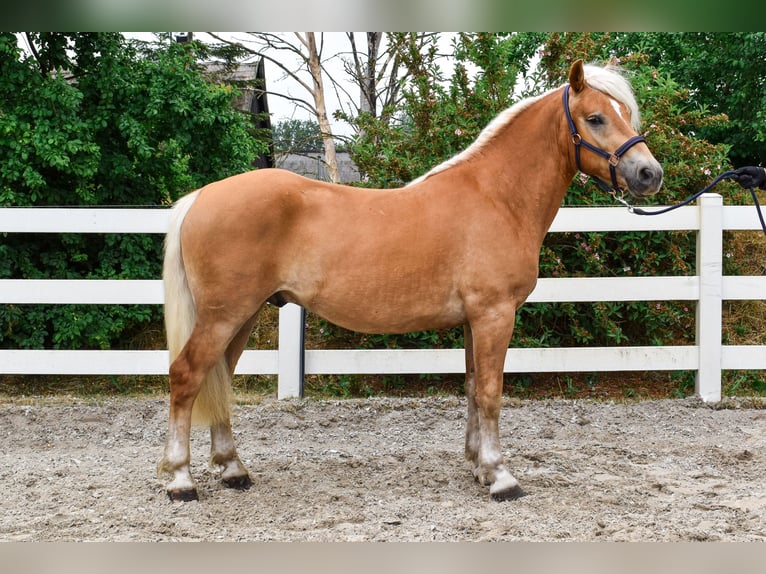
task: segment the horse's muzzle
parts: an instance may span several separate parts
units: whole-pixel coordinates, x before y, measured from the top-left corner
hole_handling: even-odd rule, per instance
[[[629,193],[636,198],[647,197],[655,194],[661,189],[663,178],[663,170],[659,163],[655,162],[650,163],[642,162],[633,167],[635,168],[627,171],[632,173],[626,174],[626,178]]]

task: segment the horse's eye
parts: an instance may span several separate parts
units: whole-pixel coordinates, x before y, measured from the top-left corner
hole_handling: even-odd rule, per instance
[[[603,119],[600,115],[596,114],[594,114],[586,118],[586,120],[590,125],[594,126],[598,126],[603,124],[604,123]]]

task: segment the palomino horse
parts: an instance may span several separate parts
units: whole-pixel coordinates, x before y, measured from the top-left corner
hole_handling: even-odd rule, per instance
[[[627,188],[635,197],[653,194],[660,188],[663,170],[636,132],[640,120],[630,85],[615,69],[587,66],[578,61],[570,68],[568,85],[520,102],[500,114],[466,150],[399,190],[360,189],[310,180],[282,170],[262,169],[217,181],[179,200],[173,210],[164,263],[166,325],[171,358],[169,429],[160,471],[173,476],[166,489],[173,501],[198,498],[190,470],[190,430],[193,409],[211,427],[212,463],[220,466],[225,485],[242,488],[250,485],[248,472],[238,457],[232,435],[229,410],[230,379],[262,306],[294,302],[346,329],[371,333],[394,333],[465,326],[467,418],[465,453],[477,481],[488,486],[492,499],[513,499],[525,494],[504,463],[498,438],[504,362],[517,310],[536,285],[541,243],[577,170],[611,183],[613,192]]]

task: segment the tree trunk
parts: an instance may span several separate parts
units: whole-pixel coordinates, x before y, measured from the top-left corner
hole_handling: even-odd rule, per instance
[[[377,61],[380,44],[382,36],[382,32],[367,32],[367,63],[364,76],[359,79],[360,85],[360,113],[369,112],[373,117],[377,117],[377,99],[376,95],[377,79]]]
[[[313,96],[317,114],[317,119],[320,129],[324,148],[325,162],[330,179],[334,183],[339,183],[339,177],[337,164],[335,144],[327,114],[322,77],[322,72],[316,43],[315,34],[307,31],[306,36],[309,52],[309,58],[308,63],[314,86]]]

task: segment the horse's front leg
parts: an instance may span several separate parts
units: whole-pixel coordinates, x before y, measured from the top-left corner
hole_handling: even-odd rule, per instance
[[[466,367],[465,393],[467,398],[467,418],[465,438],[465,456],[466,460],[472,463],[475,468],[478,464],[479,448],[480,444],[479,433],[479,423],[478,410],[475,395],[475,371],[473,355],[473,343],[470,325],[466,324],[464,328],[465,359]]]
[[[467,373],[467,387],[469,408],[468,425],[466,437],[466,455],[473,464],[473,472],[477,481],[490,487],[490,496],[496,500],[506,500],[515,499],[525,495],[516,478],[509,472],[504,463],[499,441],[499,419],[502,402],[503,370],[504,360],[514,325],[515,308],[508,308],[505,312],[498,310],[470,322],[473,374]],[[475,415],[470,414],[473,407]]]

